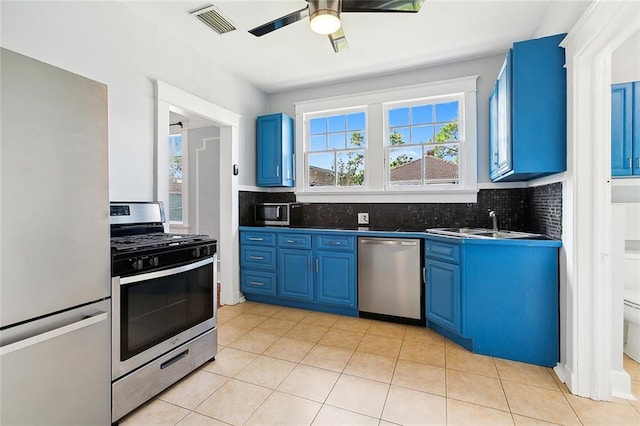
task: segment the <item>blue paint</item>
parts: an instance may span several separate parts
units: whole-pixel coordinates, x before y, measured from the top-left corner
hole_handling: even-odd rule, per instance
[[[294,187],[293,165],[294,143],[294,123],[292,118],[282,113],[258,116],[256,124],[256,132],[257,144],[256,148],[257,186],[266,187]]]

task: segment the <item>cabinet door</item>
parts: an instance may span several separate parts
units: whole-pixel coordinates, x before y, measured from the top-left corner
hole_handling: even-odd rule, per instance
[[[313,283],[312,254],[311,250],[279,249],[278,254],[277,294],[282,297],[309,300],[313,300]]]
[[[612,176],[628,176],[632,174],[632,122],[633,118],[632,111],[632,97],[633,83],[625,83],[612,86],[611,101],[611,170]]]
[[[497,80],[489,98],[489,136],[490,168],[490,176],[493,177],[497,174],[498,166],[498,129],[499,125],[498,116],[498,83]]]
[[[510,50],[507,54],[504,64],[497,81],[497,127],[496,131],[497,135],[497,141],[493,161],[495,162],[494,171],[492,177],[501,175],[512,170],[512,138],[511,123],[512,119],[511,100],[511,65],[512,51]]]
[[[257,182],[258,186],[275,186],[279,185],[281,181],[282,141],[282,114],[274,114],[270,115],[258,117],[257,122]]]
[[[632,174],[636,176],[640,176],[640,82],[633,82],[633,114],[632,137],[632,153],[633,159],[632,170]]]
[[[354,253],[344,253],[325,251],[317,251],[315,257],[317,301],[330,304],[347,306],[352,307],[356,307],[356,262]]]
[[[426,285],[427,289],[426,294],[427,317],[428,321],[432,321],[457,333],[461,334],[461,292],[460,269],[458,265],[427,259],[426,262]]]

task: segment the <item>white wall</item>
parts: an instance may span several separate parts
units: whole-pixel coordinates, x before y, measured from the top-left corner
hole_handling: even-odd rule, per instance
[[[477,113],[478,127],[477,131],[478,137],[478,183],[490,182],[489,176],[488,123],[488,99],[494,83],[504,60],[504,53],[488,57],[424,68],[416,69],[409,71],[324,85],[273,94],[268,97],[268,112],[284,112],[294,117],[294,102],[310,100],[392,88],[431,82],[473,75],[479,75],[477,82],[478,91],[477,95],[478,103]]]
[[[266,95],[254,86],[233,74],[154,24],[147,21],[120,2],[13,2],[1,1],[0,6],[1,46],[109,85],[109,130],[110,198],[114,200],[155,200],[154,181],[154,135],[155,105],[154,80],[160,79],[241,115],[240,130],[240,164],[254,165],[255,117],[265,111]],[[255,181],[254,167],[240,167],[239,184],[253,185]]]
[[[219,212],[220,196],[220,129],[216,127],[205,127],[207,128],[193,129],[188,131],[189,168],[188,172],[189,212],[189,232],[201,233],[209,235],[220,240],[220,216]]]
[[[616,49],[612,55],[612,84],[636,81],[640,81],[640,31],[638,31],[617,49]]]

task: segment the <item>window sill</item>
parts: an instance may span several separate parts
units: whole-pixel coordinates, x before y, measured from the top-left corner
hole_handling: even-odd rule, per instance
[[[296,192],[296,201],[306,203],[314,202],[329,203],[476,203],[478,190],[432,190],[428,192],[408,191],[396,191],[345,191],[323,192]]]

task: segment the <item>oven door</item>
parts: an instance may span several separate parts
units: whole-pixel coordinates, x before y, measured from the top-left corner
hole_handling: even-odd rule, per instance
[[[216,326],[216,287],[215,256],[175,268],[127,277],[113,277],[112,282],[112,379],[116,379],[130,372],[174,348]]]

